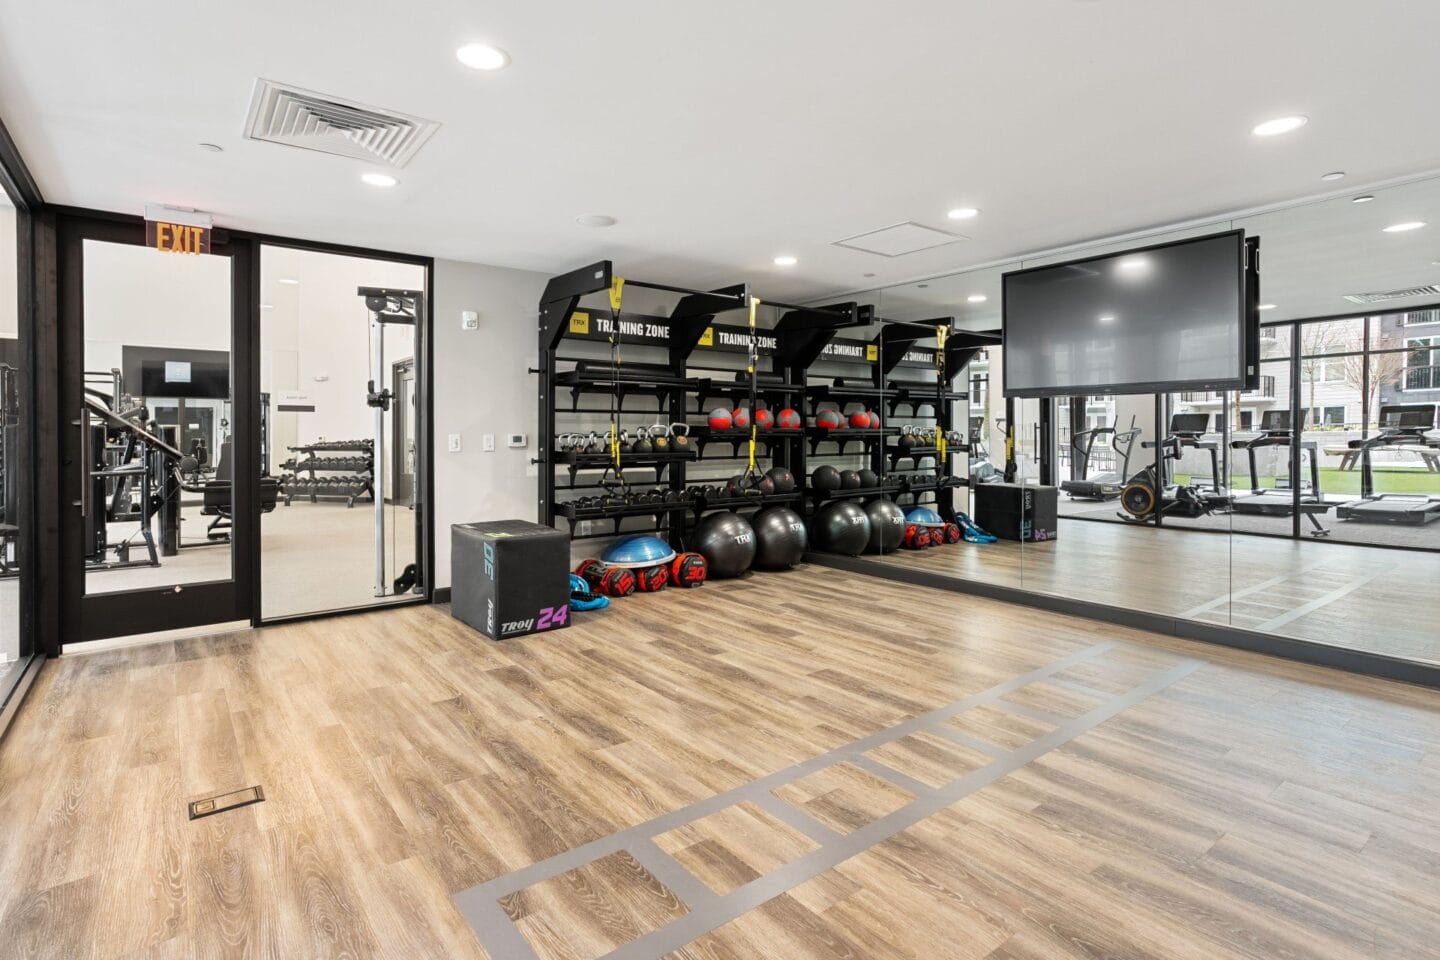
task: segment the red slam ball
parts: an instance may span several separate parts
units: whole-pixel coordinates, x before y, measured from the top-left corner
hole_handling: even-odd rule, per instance
[[[849,415],[849,423],[851,427],[864,429],[871,427],[870,413],[867,411],[857,411]]]
[[[784,408],[776,415],[776,426],[781,429],[798,429],[802,423],[799,413],[793,409],[789,408]]]
[[[758,429],[763,430],[769,430],[774,424],[774,418],[768,409],[761,408],[756,411],[754,417],[754,422]]]
[[[724,408],[717,408],[710,411],[708,415],[708,424],[711,429],[718,430],[724,430],[731,429],[733,425],[732,413]]]
[[[750,412],[745,408],[741,407],[735,409],[732,413],[732,420],[734,428],[748,428],[750,425]]]
[[[845,421],[839,412],[833,409],[826,409],[820,411],[816,416],[816,425],[821,428],[828,429],[835,429],[843,427]]]
[[[871,411],[869,414],[869,426],[873,429],[877,429],[881,427],[881,419],[878,413]]]

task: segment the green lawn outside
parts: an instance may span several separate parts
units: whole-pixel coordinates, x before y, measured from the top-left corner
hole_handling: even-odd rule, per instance
[[[1440,474],[1419,469],[1388,469],[1377,467],[1373,470],[1375,493],[1386,493],[1430,494],[1440,497]],[[1322,491],[1327,494],[1360,494],[1361,473],[1358,469],[1343,471],[1336,468],[1320,468],[1320,480]],[[1231,486],[1235,489],[1250,489],[1250,479],[1248,475],[1234,475]],[[1260,476],[1261,488],[1274,488],[1275,477]],[[1186,475],[1176,475],[1175,482],[1190,483],[1190,477]]]

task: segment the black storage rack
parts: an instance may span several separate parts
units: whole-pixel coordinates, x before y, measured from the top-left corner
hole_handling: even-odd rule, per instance
[[[368,440],[348,440],[344,441],[324,441],[287,447],[292,454],[304,455],[306,459],[294,456],[280,465],[285,472],[279,479],[279,492],[288,507],[296,497],[314,503],[323,500],[342,500],[351,508],[361,496],[374,497],[373,478],[373,442]],[[341,456],[319,457],[320,453],[335,453]],[[331,474],[335,476],[318,477],[317,474]]]
[[[750,307],[750,287],[743,283],[708,291],[627,279],[624,285],[679,295],[668,317],[644,316],[646,324],[666,330],[663,344],[648,343],[647,350],[664,349],[668,363],[622,363],[562,356],[559,351],[578,309],[604,314],[580,305],[583,298],[609,291],[615,270],[607,260],[550,279],[538,308],[539,374],[538,517],[547,526],[566,520],[573,538],[615,536],[626,518],[652,517],[654,530],[681,548],[686,530],[709,510],[744,510],[784,502],[810,515],[827,500],[933,496],[943,517],[954,519],[953,492],[967,483],[954,472],[954,456],[923,470],[921,464],[938,453],[931,445],[900,451],[894,443],[901,430],[883,422],[907,405],[914,418],[934,421],[937,430],[950,431],[952,403],[969,398],[953,384],[980,349],[1000,341],[996,335],[949,331],[942,360],[926,365],[937,371],[935,382],[889,379],[916,342],[951,324],[950,318],[914,323],[883,320],[870,308],[852,302],[802,307],[765,301],[782,312],[777,324],[763,332],[774,344],[766,352],[771,370],[758,370],[754,387],[745,373],[691,366],[691,357],[717,315]],[[773,410],[793,404],[805,420],[801,428],[757,430],[757,455],[794,473],[798,488],[791,494],[728,496],[687,477],[687,469],[698,462],[741,459],[750,438],[749,428],[714,429],[696,421],[716,398],[738,406],[753,397]],[[613,395],[613,412],[620,413],[627,396],[653,396],[660,419],[689,425],[687,448],[659,453],[621,453],[621,478],[617,479],[610,453],[557,448],[557,418],[563,414],[611,413],[612,407],[581,406],[585,395]],[[844,452],[858,443],[882,482],[871,488],[823,492],[810,489],[807,460],[831,442]],[[813,425],[816,411],[834,405],[842,412],[854,403],[879,412],[882,427],[824,429]],[[871,377],[812,379],[809,369],[820,360],[849,362],[863,346]],[[607,496],[583,505],[556,499],[559,493],[584,489],[607,491]],[[872,342],[834,341],[843,330],[882,326]],[[578,523],[597,520],[609,528],[603,533],[575,534]],[[845,346],[843,355],[825,356],[832,342]],[[950,454],[966,452],[969,444],[949,443]],[[897,469],[907,458],[916,468],[908,473]],[[638,482],[634,470],[648,471]],[[568,392],[568,405],[556,400]]]

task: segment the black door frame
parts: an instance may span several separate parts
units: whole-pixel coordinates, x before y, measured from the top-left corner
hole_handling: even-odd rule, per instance
[[[84,245],[87,240],[144,247],[144,221],[64,212],[57,217],[57,274],[59,281],[59,391],[62,420],[58,426],[62,474],[58,490],[61,507],[61,642],[83,641],[253,618],[252,606],[257,587],[248,554],[257,547],[248,528],[232,529],[232,577],[225,580],[161,586],[110,593],[87,594],[83,559],[84,521],[71,495],[77,493],[75,464],[81,460],[81,439],[76,418],[83,398],[84,340]],[[231,291],[230,337],[234,476],[258,478],[258,366],[251,317],[259,312],[250,277],[255,269],[255,246],[248,239],[217,235],[212,238],[212,254],[229,258]],[[232,504],[236,517],[248,517],[254,510],[259,484],[232,484]],[[123,633],[113,630],[116,623],[126,624]]]
[[[38,250],[37,271],[49,270],[52,360],[46,372],[52,404],[36,411],[37,436],[47,438],[39,475],[47,492],[38,521],[55,532],[51,540],[66,549],[45,551],[56,584],[47,601],[42,593],[40,611],[53,617],[44,652],[57,656],[65,645],[88,639],[79,611],[67,601],[83,596],[83,567],[69,552],[81,547],[61,538],[62,531],[73,526],[72,489],[66,486],[66,455],[73,453],[73,414],[62,403],[80,370],[72,351],[82,349],[64,329],[77,323],[83,277],[75,249],[61,250],[64,237],[73,249],[85,238],[133,242],[137,234],[143,240],[144,219],[139,216],[51,205],[44,213],[50,227],[50,250]],[[416,330],[417,441],[420,445],[415,496],[416,544],[422,571],[415,598],[387,603],[385,608],[434,602],[434,525],[432,343],[434,259],[425,256],[217,228],[212,235],[212,251],[232,257],[232,373],[237,400],[242,389],[259,399],[261,247],[272,246],[417,265],[425,268],[425,310]],[[367,610],[363,607],[263,619],[259,498],[259,417],[248,402],[233,405],[236,474],[251,481],[235,485],[234,574],[232,599],[206,601],[210,612],[196,624],[191,623],[196,612],[186,598],[205,593],[192,584],[176,595],[171,587],[142,591],[131,600],[114,602],[115,615],[170,622],[153,630],[247,619],[252,626],[321,618]],[[158,616],[147,604],[158,604],[172,612]],[[73,235],[81,224],[89,229],[76,240]]]

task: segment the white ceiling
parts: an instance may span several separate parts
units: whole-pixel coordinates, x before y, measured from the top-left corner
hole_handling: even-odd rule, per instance
[[[1440,3],[1336,0],[1027,0],[1023,3],[929,0],[884,5],[864,0],[733,0],[727,4],[431,1],[409,8],[388,2],[178,4],[149,0],[42,3],[0,0],[0,111],[49,201],[139,213],[147,201],[201,208],[232,227],[550,271],[609,256],[629,275],[698,285],[750,279],[763,294],[791,299],[896,282],[1080,241],[1318,194],[1322,172],[1343,168],[1354,185],[1440,167],[1440,125],[1432,122]],[[259,76],[439,121],[443,127],[386,191],[360,184],[364,163],[240,138],[252,85]],[[908,220],[969,235],[955,244],[893,259],[830,246],[833,241]],[[514,64],[496,75],[473,72],[454,60],[455,46],[482,38],[506,48]],[[1301,132],[1268,140],[1250,136],[1255,122],[1292,112],[1313,118]],[[620,218],[611,229],[581,228],[573,218],[593,212]],[[981,217],[956,224],[943,213],[960,204],[981,207]],[[788,271],[770,264],[782,252],[800,258]],[[204,140],[224,146],[219,155],[196,148]]]

